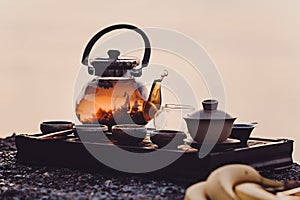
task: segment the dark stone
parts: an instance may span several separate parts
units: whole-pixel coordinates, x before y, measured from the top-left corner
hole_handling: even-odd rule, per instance
[[[187,183],[174,183],[162,181],[155,181],[132,176],[128,177],[122,176],[109,177],[100,173],[90,173],[62,168],[27,166],[16,164],[16,152],[15,150],[14,135],[4,139],[0,139],[0,199],[88,199],[183,199]],[[261,171],[262,175],[269,178],[279,180],[300,180],[300,165],[294,164],[283,168],[278,168],[266,169]]]

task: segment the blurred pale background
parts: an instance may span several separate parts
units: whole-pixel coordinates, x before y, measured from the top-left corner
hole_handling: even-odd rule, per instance
[[[72,100],[74,83],[80,66],[80,61],[83,49],[91,36],[100,29],[109,25],[121,22],[127,22],[142,27],[158,27],[176,30],[192,38],[203,46],[217,66],[223,80],[226,93],[226,110],[238,117],[238,122],[247,122],[258,121],[259,125],[254,132],[254,136],[290,138],[295,140],[294,160],[300,161],[300,128],[299,124],[300,116],[300,81],[299,77],[300,69],[300,1],[296,0],[279,1],[275,0],[230,1],[189,1],[177,3],[168,0],[162,1],[79,1],[49,1],[26,0],[20,1],[0,0],[0,114],[0,137],[8,136],[14,132],[20,133],[37,132],[41,121],[45,120],[60,119],[73,120]],[[166,56],[166,64],[170,64]]]

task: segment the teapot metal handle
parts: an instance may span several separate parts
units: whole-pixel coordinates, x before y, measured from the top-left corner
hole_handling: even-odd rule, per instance
[[[88,63],[88,58],[92,48],[97,41],[98,40],[105,34],[114,30],[121,29],[129,29],[134,31],[140,34],[144,41],[145,47],[144,54],[142,62],[142,68],[147,66],[148,65],[151,53],[151,49],[150,42],[146,34],[140,29],[135,26],[127,24],[117,24],[108,27],[100,31],[95,35],[94,35],[88,43],[84,51],[82,59],[82,64],[87,65]]]

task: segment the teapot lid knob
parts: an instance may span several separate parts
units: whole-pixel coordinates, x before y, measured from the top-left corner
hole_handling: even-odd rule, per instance
[[[120,56],[120,51],[116,50],[108,50],[107,55],[108,53],[109,59],[115,60],[119,58],[118,57]]]

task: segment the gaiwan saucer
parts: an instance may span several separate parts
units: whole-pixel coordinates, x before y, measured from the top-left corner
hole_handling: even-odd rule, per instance
[[[221,149],[232,148],[237,147],[242,145],[241,141],[237,139],[227,138],[226,140],[221,143],[219,143],[215,144],[214,149]],[[199,143],[195,141],[194,141],[189,145],[192,147],[198,149],[200,149],[202,145],[202,143]],[[209,144],[208,142],[207,145]]]

